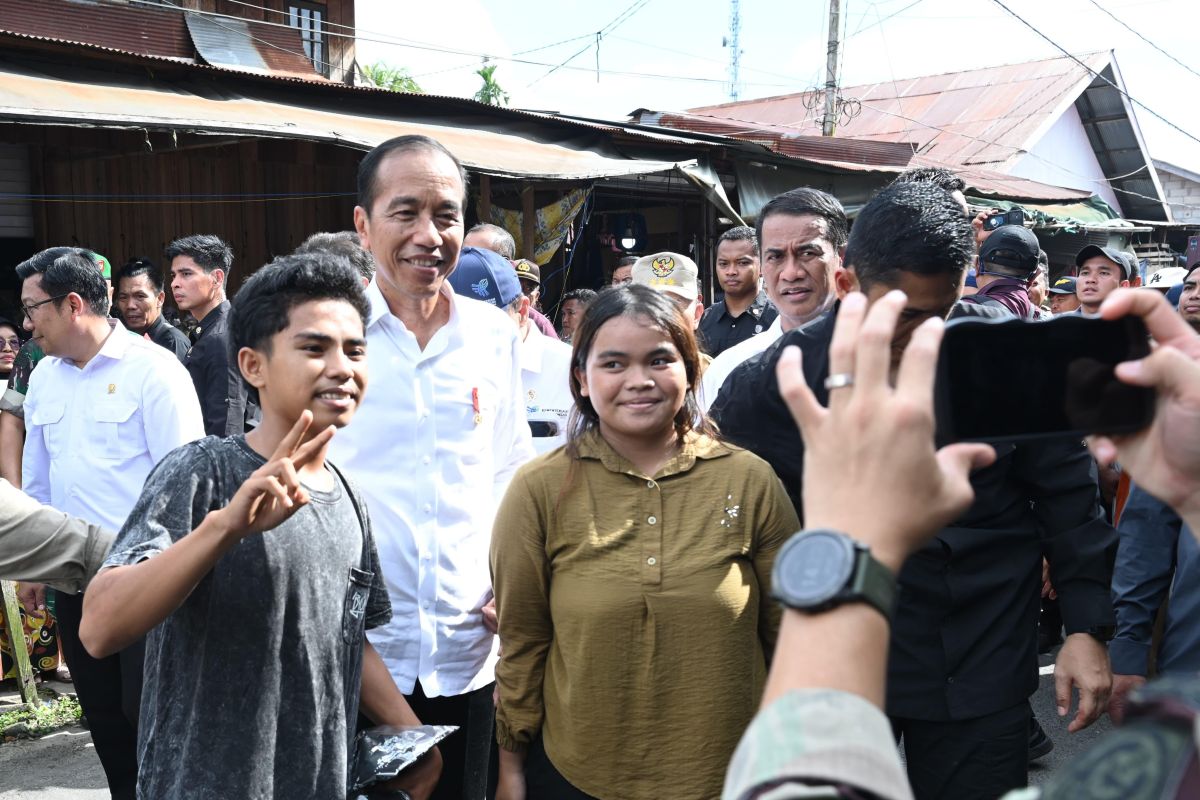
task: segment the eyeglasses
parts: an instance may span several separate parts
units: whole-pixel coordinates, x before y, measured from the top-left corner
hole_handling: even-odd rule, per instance
[[[15,351],[18,351],[21,345],[21,340],[15,336],[11,338],[6,338],[0,339],[0,351],[3,351],[3,349],[10,348]]]
[[[38,308],[48,303],[67,297],[69,293],[57,295],[38,302],[20,306],[22,311],[26,317],[31,317],[33,312]]]

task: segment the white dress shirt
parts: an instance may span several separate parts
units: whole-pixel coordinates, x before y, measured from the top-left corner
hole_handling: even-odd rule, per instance
[[[566,443],[567,421],[574,402],[569,383],[572,347],[558,340],[542,335],[535,329],[531,329],[521,345],[520,353],[522,382],[525,398],[526,419],[531,423],[541,422],[553,425],[558,430],[553,436],[534,435],[533,445],[538,454],[548,452]]]
[[[97,354],[80,369],[72,361],[48,355],[32,371],[25,407],[27,435],[23,453],[22,476],[24,490],[38,501],[113,531],[119,531],[139,497],[149,472],[171,450],[205,435],[200,408],[190,375],[171,352],[126,330],[119,322],[109,319],[112,330]]]
[[[352,423],[334,436],[330,459],[345,469],[366,497],[393,612],[391,624],[371,631],[370,638],[402,692],[410,695],[418,678],[427,697],[458,695],[484,686],[493,681],[497,642],[483,624],[481,607],[490,599],[489,547],[495,509],[516,469],[534,455],[524,409],[516,328],[506,313],[485,303],[455,296],[447,284],[442,288],[451,305],[449,319],[421,350],[414,335],[392,313],[374,280],[365,290],[372,308],[367,327],[369,387]]]
[[[707,413],[715,401],[724,382],[739,365],[764,351],[782,336],[782,317],[777,317],[767,329],[725,350],[716,357],[703,373],[699,401],[702,409]]]

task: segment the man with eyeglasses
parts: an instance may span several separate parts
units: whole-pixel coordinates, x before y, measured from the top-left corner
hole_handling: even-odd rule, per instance
[[[89,252],[71,247],[60,254],[40,254],[17,266],[25,328],[45,354],[30,379],[24,403],[28,431],[22,459],[23,489],[35,500],[110,530],[119,530],[139,497],[151,469],[173,449],[204,435],[200,406],[187,371],[172,353],[125,329],[120,322],[107,316],[110,300],[105,282]],[[78,641],[83,596],[58,593],[55,608],[64,650],[113,798],[134,798],[137,772],[136,741],[142,660],[141,643],[105,659],[93,659]]]

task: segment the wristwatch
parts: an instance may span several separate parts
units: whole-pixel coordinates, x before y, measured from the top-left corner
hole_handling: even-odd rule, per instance
[[[841,532],[825,529],[799,531],[789,539],[778,553],[772,573],[772,596],[790,608],[807,613],[820,612],[848,602],[867,602],[890,620],[894,603],[896,581],[891,571],[871,556],[867,547]]]

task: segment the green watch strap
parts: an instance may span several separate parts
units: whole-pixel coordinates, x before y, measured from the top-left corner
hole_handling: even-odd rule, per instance
[[[878,610],[890,621],[894,607],[896,587],[896,578],[890,570],[872,556],[866,547],[859,545],[856,549],[856,565],[851,585],[847,587],[847,594],[860,597]]]

